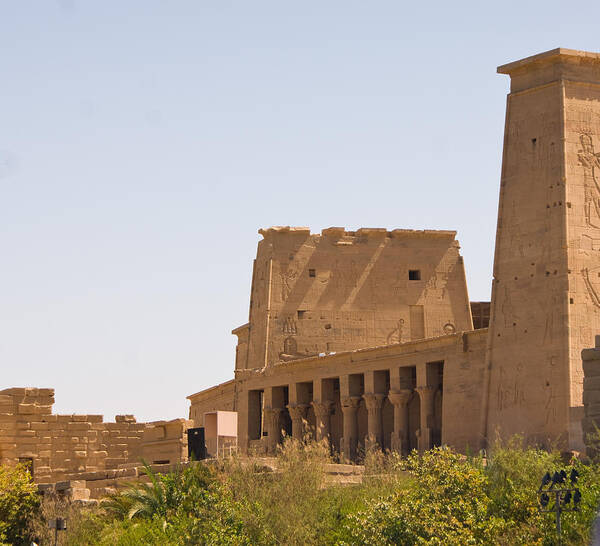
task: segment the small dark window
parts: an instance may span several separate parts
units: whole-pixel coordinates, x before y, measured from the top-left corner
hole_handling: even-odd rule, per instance
[[[316,270],[314,269],[309,269],[309,277],[313,278],[316,277]]]
[[[156,460],[152,462],[154,463],[152,464],[170,464],[170,460]]]
[[[413,281],[421,280],[421,275],[420,270],[409,270],[409,280],[415,280]]]
[[[304,310],[298,310],[297,313],[298,319],[303,319],[305,315],[306,311]]]

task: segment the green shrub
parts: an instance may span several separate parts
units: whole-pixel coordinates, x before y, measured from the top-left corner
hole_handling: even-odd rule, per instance
[[[153,471],[149,465],[145,463],[144,472],[149,479],[149,483],[133,483],[118,492],[108,496],[103,502],[103,507],[108,513],[121,518],[149,518],[156,517],[166,519],[187,503],[194,502],[203,502],[209,489],[215,482],[214,472],[207,466],[203,464],[193,464],[184,469],[178,468],[170,474],[159,474]]]
[[[459,455],[448,448],[437,448],[421,455],[414,453],[404,460],[395,454],[365,453],[365,474],[363,483],[351,486],[325,486],[325,465],[331,460],[326,443],[311,442],[303,444],[287,438],[275,461],[237,457],[212,463],[195,463],[167,475],[156,474],[147,468],[149,482],[133,484],[112,496],[98,508],[85,508],[57,499],[46,499],[36,519],[35,534],[47,542],[46,520],[59,515],[68,518],[68,530],[60,540],[67,545],[240,545],[307,545],[434,544],[555,545],[556,537],[553,514],[540,514],[537,508],[537,492],[542,476],[548,471],[578,469],[582,498],[579,511],[563,514],[563,543],[573,545],[588,545],[590,531],[600,498],[600,473],[597,465],[574,460],[565,464],[557,453],[525,447],[519,439],[493,447],[487,460]]]
[[[321,528],[320,519],[323,514],[322,492],[324,473],[324,464],[330,461],[328,445],[323,442],[311,442],[304,444],[287,437],[279,450],[276,471],[264,465],[250,464],[244,459],[232,459],[222,470],[223,479],[241,511],[239,515],[254,544],[315,544]]]
[[[32,481],[29,471],[22,464],[15,467],[0,466],[0,543],[8,543],[14,545],[29,544],[30,538],[29,522],[34,515],[39,505],[36,486]]]
[[[487,481],[480,464],[475,464],[446,448],[437,448],[420,456],[414,452],[405,462],[404,467],[414,478],[408,487],[385,498],[370,503],[366,510],[348,517],[345,523],[348,534],[353,540],[347,544],[400,544],[407,545],[421,543],[455,545],[478,544],[490,544],[502,530],[503,522],[489,515],[490,499],[486,490]]]
[[[249,544],[237,514],[241,511],[235,504],[229,491],[216,479],[214,471],[202,463],[196,463],[166,475],[157,474],[147,464],[145,470],[150,482],[132,484],[107,498],[101,505],[110,521],[101,531],[97,544],[188,544],[192,545],[215,544]]]

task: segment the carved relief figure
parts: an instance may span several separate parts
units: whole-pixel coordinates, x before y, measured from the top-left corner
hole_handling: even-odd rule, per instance
[[[600,175],[600,153],[596,153],[591,135],[587,134],[581,134],[580,139],[582,149],[578,151],[578,156],[579,164],[583,166],[584,170],[584,186],[585,190],[584,205],[585,216],[586,222],[589,226],[600,229],[600,182],[598,178]]]
[[[400,319],[397,324],[395,328],[389,333],[387,337],[386,344],[391,344],[402,343],[403,337],[404,319]]]
[[[522,406],[525,401],[525,394],[522,388],[521,372],[522,366],[519,362],[516,371],[516,377],[514,373],[508,374],[503,367],[500,367],[500,377],[497,389],[497,407],[498,411],[506,410],[516,406],[517,407]]]
[[[283,340],[283,351],[279,352],[279,356],[280,360],[285,361],[296,359],[303,357],[298,352],[297,340],[293,337],[288,337]]]
[[[288,355],[293,355],[297,354],[297,343],[295,339],[290,337],[284,340],[284,353]]]
[[[295,280],[299,273],[295,270],[291,268],[280,272],[281,284],[281,299],[284,303],[288,298],[292,290]]]
[[[600,298],[597,292],[590,279],[589,272],[588,268],[583,268],[581,272],[586,288],[591,299],[593,303],[596,307],[600,307]]]
[[[285,318],[285,319],[282,330],[283,333],[289,335],[296,335],[297,333],[297,325],[295,320],[290,316],[289,316]]]
[[[545,321],[543,343],[547,343],[553,340],[555,324],[558,324],[558,313],[560,309],[561,295],[553,294],[551,298],[544,298],[539,302],[544,311]]]

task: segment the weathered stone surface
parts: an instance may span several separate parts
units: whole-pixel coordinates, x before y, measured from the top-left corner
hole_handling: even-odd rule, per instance
[[[326,428],[322,419],[314,414],[315,403],[332,402],[326,435],[338,451],[342,446],[341,398],[366,395],[365,402],[392,391],[432,387],[426,412],[413,396],[406,413],[396,413],[406,429],[394,432],[396,445],[443,443],[473,449],[500,435],[522,434],[530,443],[559,443],[572,449],[582,450],[583,370],[590,368],[589,376],[600,376],[600,366],[594,363],[593,336],[600,331],[600,277],[597,262],[600,231],[600,54],[558,49],[500,67],[499,72],[512,76],[505,133],[490,323],[486,348],[477,334],[454,334],[472,329],[462,263],[453,232],[329,228],[316,235],[307,228],[275,227],[259,231],[265,239],[259,243],[253,274],[249,323],[232,331],[238,337],[234,380],[190,396],[190,417],[201,427],[205,412],[235,408],[239,415],[239,441],[242,448],[266,444],[272,449],[283,431],[290,435],[294,418],[289,409],[308,403],[307,426]],[[357,411],[353,442],[363,442],[369,423],[378,442],[391,446],[391,407],[368,408],[363,404]],[[435,351],[432,340],[449,338]],[[442,400],[439,372],[443,373],[443,424],[441,408]],[[285,408],[275,419],[272,412],[278,408]]]
[[[506,121],[491,306],[479,301],[478,326],[491,316],[490,328],[474,330],[462,259],[454,231],[366,228],[353,231],[336,226],[313,235],[308,228],[279,226],[262,230],[254,267],[250,298],[249,322],[233,331],[238,339],[233,380],[190,396],[190,418],[203,427],[205,413],[215,410],[237,410],[240,448],[272,451],[285,435],[313,434],[349,456],[372,444],[387,449],[423,449],[443,443],[459,449],[475,449],[494,437],[521,434],[531,443],[556,443],[580,451],[584,434],[600,417],[600,342],[592,349],[594,336],[600,331],[600,137],[600,54],[557,49],[498,68],[512,78]],[[52,415],[53,389],[16,388],[0,391],[0,462],[31,458],[46,478],[74,477],[92,468],[105,472],[137,464],[142,456],[151,461],[182,461],[187,457],[186,420],[137,424],[133,415],[117,415],[114,423],[105,423],[99,415]],[[220,445],[235,446],[233,431]]]
[[[20,459],[33,460],[34,480],[53,481],[68,480],[72,483],[74,479],[82,475],[130,464],[135,466],[140,464],[144,431],[149,427],[154,429],[154,424],[137,423],[132,415],[122,415],[116,423],[104,423],[102,415],[59,415],[45,414],[52,408],[45,405],[53,399],[53,389],[6,389],[0,391],[0,395],[5,413],[0,416],[0,463],[15,464]],[[179,448],[169,454],[174,464],[183,461],[187,455],[187,444],[185,440],[185,428],[180,426],[169,433],[168,450],[179,442]],[[86,486],[76,484],[68,494],[75,500],[87,500],[88,495]],[[160,442],[155,446],[148,446],[146,453],[150,460],[160,460],[165,448]],[[112,470],[120,476],[135,476],[134,468],[125,470]]]

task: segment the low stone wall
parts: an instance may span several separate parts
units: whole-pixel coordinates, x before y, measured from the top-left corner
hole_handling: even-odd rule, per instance
[[[55,495],[84,503],[95,502],[118,490],[130,484],[150,481],[142,467],[134,467],[132,468],[89,473],[80,476],[78,480],[63,481],[52,484],[38,484],[38,490],[43,495]],[[336,464],[324,464],[324,476],[323,487],[361,484],[364,479],[369,477],[364,475],[364,466],[358,465]],[[279,473],[277,459],[265,457],[249,458],[246,464],[252,464],[262,472],[269,472],[275,474]],[[184,468],[190,464],[197,464],[188,462],[177,465],[149,465],[154,472],[164,474],[174,471],[178,468]]]
[[[55,494],[73,501],[80,501],[84,502],[98,500],[132,483],[149,481],[142,466],[136,465],[127,468],[81,473],[76,480],[69,480],[52,483],[38,483],[38,491],[43,495]],[[165,464],[161,465],[150,465],[153,470],[158,473],[166,473],[174,471],[179,466],[185,466],[189,463],[182,463],[178,465]]]
[[[159,421],[148,423],[143,433],[141,453],[144,461],[151,464],[169,464],[187,461],[188,455],[187,428],[193,428],[193,421],[184,419],[177,419],[168,421]]]
[[[187,438],[186,431],[190,423],[183,419],[150,423],[138,423],[133,415],[117,415],[114,422],[103,422],[103,415],[61,415],[51,414],[54,401],[54,388],[13,388],[0,391],[0,464],[14,465],[20,462],[30,465],[35,483],[51,483],[86,480],[92,473],[121,470],[128,466],[140,466],[142,458],[150,462],[167,460],[172,464],[187,460]]]

